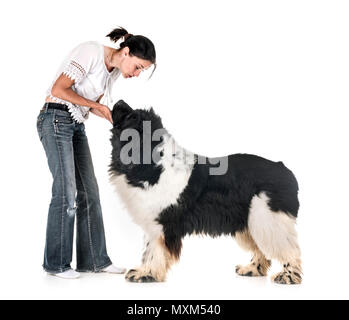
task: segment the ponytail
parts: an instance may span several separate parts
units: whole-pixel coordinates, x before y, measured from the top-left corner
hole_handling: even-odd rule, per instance
[[[121,38],[127,35],[128,34],[127,30],[121,27],[120,27],[111,31],[106,37],[109,37],[111,41],[116,42]]]

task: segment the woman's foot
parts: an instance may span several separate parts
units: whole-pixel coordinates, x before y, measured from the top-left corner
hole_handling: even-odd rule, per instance
[[[104,272],[116,274],[122,274],[126,272],[126,269],[125,268],[117,267],[112,264],[107,267],[101,270],[101,272]]]
[[[71,269],[67,270],[63,272],[59,273],[52,274],[54,273],[47,273],[50,275],[65,279],[76,279],[80,277],[80,273],[77,272]]]

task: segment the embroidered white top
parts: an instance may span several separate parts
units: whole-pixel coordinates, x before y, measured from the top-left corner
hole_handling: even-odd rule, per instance
[[[49,88],[46,92],[46,96],[50,96],[52,100],[58,103],[62,103],[67,105],[70,112],[75,120],[80,123],[84,122],[88,117],[90,108],[86,106],[80,106],[53,96],[51,91],[54,83],[62,73],[75,81],[72,89],[78,94],[89,100],[96,101],[103,93],[104,95],[100,102],[110,107],[113,103],[111,93],[112,87],[115,81],[120,76],[120,69],[114,68],[111,73],[107,69],[104,59],[104,46],[96,41],[89,41],[80,44],[72,50],[64,60],[58,70],[54,80]]]

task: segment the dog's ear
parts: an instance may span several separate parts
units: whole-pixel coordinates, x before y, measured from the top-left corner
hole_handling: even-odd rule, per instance
[[[123,100],[119,100],[113,107],[112,113],[112,117],[114,126],[115,126],[119,125],[123,123],[126,117],[133,113],[133,109],[125,102]]]

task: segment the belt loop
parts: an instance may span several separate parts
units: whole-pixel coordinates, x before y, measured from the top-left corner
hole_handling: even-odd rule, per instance
[[[47,113],[48,108],[49,104],[47,101],[44,105],[45,109],[45,113]]]

